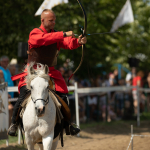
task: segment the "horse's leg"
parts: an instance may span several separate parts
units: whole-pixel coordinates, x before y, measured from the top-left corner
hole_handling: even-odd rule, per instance
[[[56,141],[52,143],[52,147],[51,150],[55,150],[57,147],[57,143],[58,145],[59,137],[57,141],[56,139]]]
[[[43,150],[43,144],[38,144],[39,148],[39,150]]]
[[[53,139],[53,137],[54,133],[52,133],[46,137],[43,137],[42,142],[43,140],[43,146],[44,150],[51,150]]]
[[[25,138],[28,150],[34,150],[34,142],[33,144],[32,139],[30,135],[26,132],[25,133]]]

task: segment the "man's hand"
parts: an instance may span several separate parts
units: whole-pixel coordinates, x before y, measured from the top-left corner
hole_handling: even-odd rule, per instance
[[[81,34],[78,38],[78,43],[81,44],[86,44],[87,40],[86,36],[82,37],[82,36]]]
[[[70,36],[74,38],[75,38],[75,36],[73,32],[74,31],[70,31],[66,32],[63,32],[67,35],[64,36],[69,37],[70,37]]]

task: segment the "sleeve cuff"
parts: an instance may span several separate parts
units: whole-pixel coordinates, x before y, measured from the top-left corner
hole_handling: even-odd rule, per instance
[[[77,40],[77,44],[78,46],[82,46],[82,44],[79,44],[78,39]]]

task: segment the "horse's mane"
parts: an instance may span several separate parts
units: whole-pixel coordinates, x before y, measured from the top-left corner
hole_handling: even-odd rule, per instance
[[[27,85],[26,84],[27,89],[31,90],[30,84],[33,79],[37,77],[40,77],[45,79],[49,81],[50,79],[49,75],[47,73],[46,75],[44,71],[45,65],[38,63],[36,63],[36,66],[35,63],[34,64],[33,62],[25,66],[27,69],[27,76],[25,78],[26,80],[25,81]],[[33,67],[34,73],[33,71],[31,75],[30,71],[31,67]],[[35,64],[36,67],[36,69],[34,69],[33,65],[34,67]]]

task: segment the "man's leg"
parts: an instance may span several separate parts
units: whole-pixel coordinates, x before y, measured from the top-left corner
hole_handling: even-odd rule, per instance
[[[80,129],[78,128],[76,128],[71,125],[69,125],[69,122],[65,121],[64,124],[66,131],[66,135],[71,135],[69,134],[73,135],[77,135],[80,131]],[[56,94],[60,96],[64,101],[68,106],[69,104],[69,100],[67,96],[67,94],[61,93],[57,91],[56,90]],[[68,132],[68,130],[69,130],[69,131]]]
[[[17,128],[18,126],[17,121],[18,117],[16,116],[20,115],[18,113],[20,106],[21,102],[22,103],[26,96],[26,95],[31,91],[27,89],[26,86],[22,86],[24,87],[21,87],[19,96],[17,101],[14,107],[13,113],[12,117],[11,124],[8,130],[8,135],[13,136],[17,135],[16,134]]]

